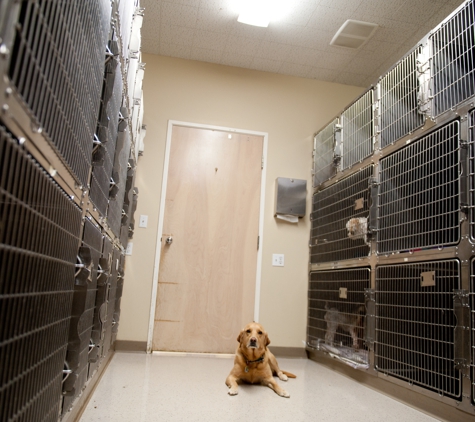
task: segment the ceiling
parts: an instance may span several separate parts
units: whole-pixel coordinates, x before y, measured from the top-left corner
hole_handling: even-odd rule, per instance
[[[267,28],[256,27],[237,22],[239,0],[141,0],[141,7],[146,8],[142,31],[142,52],[238,67],[364,87],[370,86],[428,33],[461,4],[464,0],[288,0],[290,12],[287,17],[271,22]],[[329,45],[332,38],[347,19],[374,23],[379,26],[372,37],[358,50]]]

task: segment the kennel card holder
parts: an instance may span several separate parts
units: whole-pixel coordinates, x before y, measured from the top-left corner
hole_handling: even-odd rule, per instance
[[[305,216],[306,210],[306,191],[307,180],[279,177],[276,179],[275,204],[275,210],[274,217],[293,223],[298,222],[298,218]]]

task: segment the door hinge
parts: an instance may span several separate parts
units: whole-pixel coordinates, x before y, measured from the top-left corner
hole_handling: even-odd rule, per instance
[[[260,236],[258,236],[257,239],[257,250],[259,250],[260,242]]]
[[[262,155],[261,160],[261,171],[264,167],[264,158]]]

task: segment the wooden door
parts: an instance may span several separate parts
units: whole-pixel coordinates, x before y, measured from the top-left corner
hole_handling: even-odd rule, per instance
[[[172,130],[164,215],[153,340],[153,350],[222,353],[231,353],[235,351],[237,334],[242,327],[253,319],[258,249],[258,239],[263,143],[263,136],[232,133],[207,129],[173,126]],[[172,238],[171,243],[167,243],[167,238]]]

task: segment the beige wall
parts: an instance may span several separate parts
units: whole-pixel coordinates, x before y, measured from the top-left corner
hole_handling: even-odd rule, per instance
[[[314,133],[326,123],[362,92],[362,88],[198,62],[144,54],[143,60],[146,64],[144,87],[145,114],[143,123],[147,125],[144,156],[139,159],[136,184],[139,189],[139,201],[135,216],[136,226],[133,242],[133,254],[126,259],[126,273],[118,340],[146,341],[147,338],[162,177],[168,119],[268,133],[267,173],[260,310],[260,321],[268,331],[273,345],[285,347],[302,347],[306,336],[308,245],[310,226],[312,149]],[[296,225],[276,221],[274,217],[274,186],[276,177],[289,177],[308,180],[307,215]],[[271,267],[272,253],[285,254],[285,267]],[[141,214],[148,215],[148,228],[138,228],[138,219]]]

